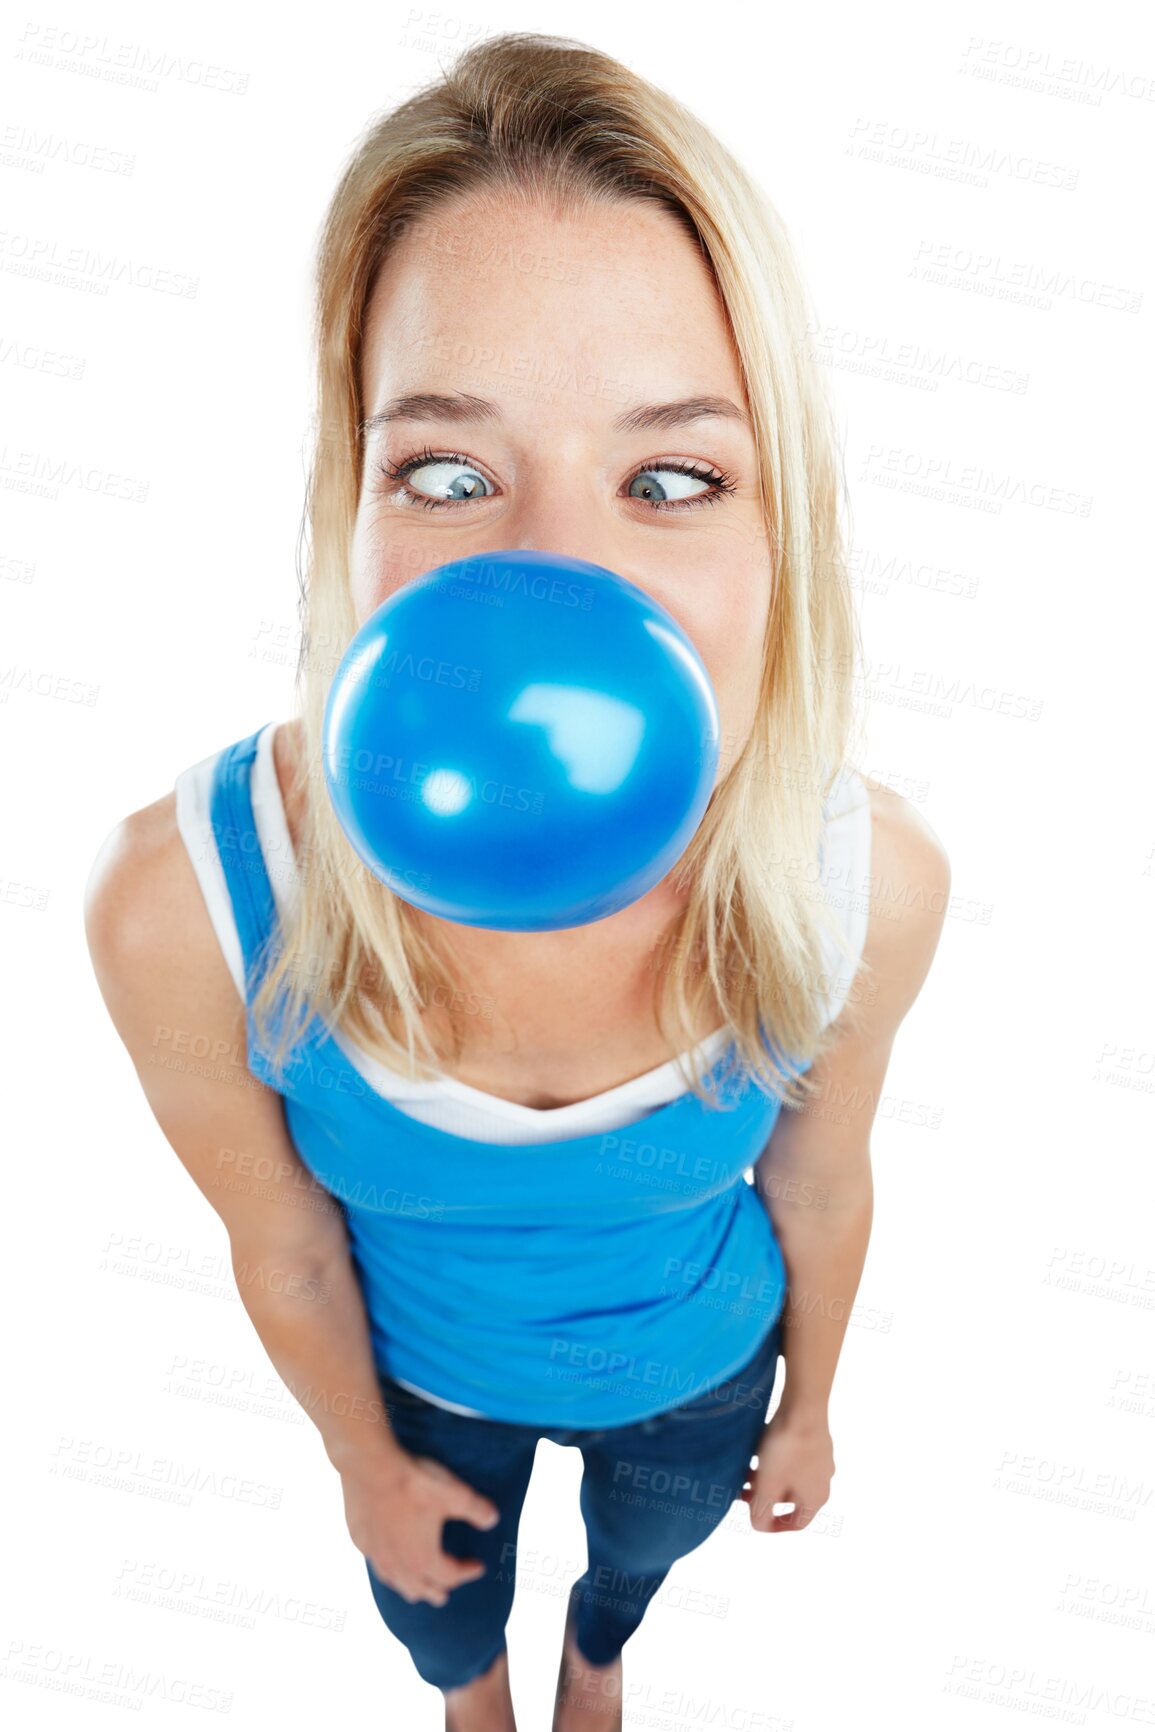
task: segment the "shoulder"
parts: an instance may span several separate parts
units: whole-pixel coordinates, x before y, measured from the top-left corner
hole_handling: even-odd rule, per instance
[[[866,775],[862,776],[870,801],[871,862],[869,880],[869,916],[863,958],[872,971],[869,988],[876,1019],[892,1033],[913,1004],[927,976],[945,923],[951,884],[950,860],[941,839],[914,803]]]
[[[102,962],[159,960],[170,969],[180,960],[217,984],[223,966],[237,1000],[243,991],[244,966],[232,899],[222,866],[211,812],[214,769],[221,752],[213,752],[178,773],[173,788],[158,799],[121,819],[108,834],[91,866],[85,891],[84,918],[90,952],[99,971]],[[271,754],[294,843],[297,839],[304,784],[299,768],[302,758],[300,721],[292,720],[273,727]]]
[[[171,791],[154,802],[120,819],[108,834],[91,864],[84,894],[85,930],[94,959],[127,955],[142,948],[151,950],[168,935],[169,942],[177,942],[195,908],[199,888],[177,820],[177,793]]]
[[[105,972],[115,969],[139,979],[142,970],[161,971],[187,989],[203,983],[217,998],[239,1003],[243,993],[244,967],[231,894],[220,857],[212,810],[214,774],[226,745],[180,770],[171,789],[156,800],[121,818],[108,833],[91,865],[84,893],[84,921],[90,954],[103,986]]]
[[[84,892],[85,933],[94,974],[109,1015],[139,1071],[193,1038],[209,1041],[224,1051],[243,1037],[245,1008],[236,980],[219,943],[177,815],[175,790],[121,819],[108,834],[91,864]]]
[[[178,817],[175,789],[152,803],[123,817],[109,832],[91,864],[85,887],[83,912],[87,944],[96,979],[110,1017],[138,1067],[153,1063],[159,1051],[194,1037],[228,1049],[233,1042],[244,1044],[245,1009],[236,971],[228,959]]]

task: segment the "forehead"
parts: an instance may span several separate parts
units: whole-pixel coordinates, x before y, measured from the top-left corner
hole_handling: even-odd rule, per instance
[[[566,214],[542,205],[526,206],[490,195],[437,209],[396,240],[381,267],[366,313],[361,390],[368,413],[407,391],[462,391],[503,402],[511,415],[564,404],[585,419],[608,421],[629,402],[722,392],[743,403],[740,372],[723,306],[708,267],[674,217],[651,203],[617,203]]]

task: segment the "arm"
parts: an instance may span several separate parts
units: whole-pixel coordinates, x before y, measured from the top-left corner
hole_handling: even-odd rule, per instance
[[[402,1454],[387,1421],[373,1360],[363,1300],[350,1258],[343,1211],[303,1164],[287,1133],[281,1098],[247,1071],[244,1010],[220,949],[175,820],[171,795],[127,819],[108,837],[91,870],[85,896],[86,937],[101,993],[161,1131],[228,1232],[233,1270],[243,1305],[281,1378],[317,1427],[330,1460],[340,1470],[353,1461],[384,1465]],[[202,1069],[170,1063],[174,1030],[192,1038],[213,1060]]]
[[[897,1030],[922,988],[941,935],[950,889],[950,865],[937,837],[910,803],[882,788],[872,790],[872,898],[864,958],[875,970],[855,1028],[848,1025],[835,1046],[809,1072],[819,1092],[803,1110],[784,1109],[754,1170],[755,1183],[773,1222],[787,1268],[788,1295],[782,1324],[786,1379],[782,1400],[764,1436],[752,1521],[766,1532],[804,1527],[828,1496],[833,1463],[828,1424],[829,1397],[845,1332],[864,1266],[874,1207],[869,1138]],[[795,1500],[795,1516],[773,1518],[772,1502]],[[874,885],[887,886],[886,898],[873,893]]]

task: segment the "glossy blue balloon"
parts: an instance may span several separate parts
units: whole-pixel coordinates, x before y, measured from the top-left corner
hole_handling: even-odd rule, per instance
[[[350,843],[371,871],[408,903],[447,920],[494,930],[531,931],[579,927],[624,909],[654,887],[676,863],[697,829],[713,789],[719,759],[720,717],[711,681],[694,645],[673,617],[641,589],[602,566],[559,555],[513,550],[456,560],[403,585],[370,616],[348,646],[328,693],[324,718],[323,768],[330,799]]]

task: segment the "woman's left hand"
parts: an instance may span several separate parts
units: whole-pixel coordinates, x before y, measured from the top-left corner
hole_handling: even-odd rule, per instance
[[[757,1449],[758,1465],[750,1468],[747,1483],[740,1495],[749,1507],[753,1529],[770,1534],[804,1529],[829,1499],[831,1479],[835,1471],[831,1434],[825,1420],[805,1421],[785,1415],[780,1410],[762,1431]],[[774,1504],[793,1503],[793,1511],[775,1516]]]

